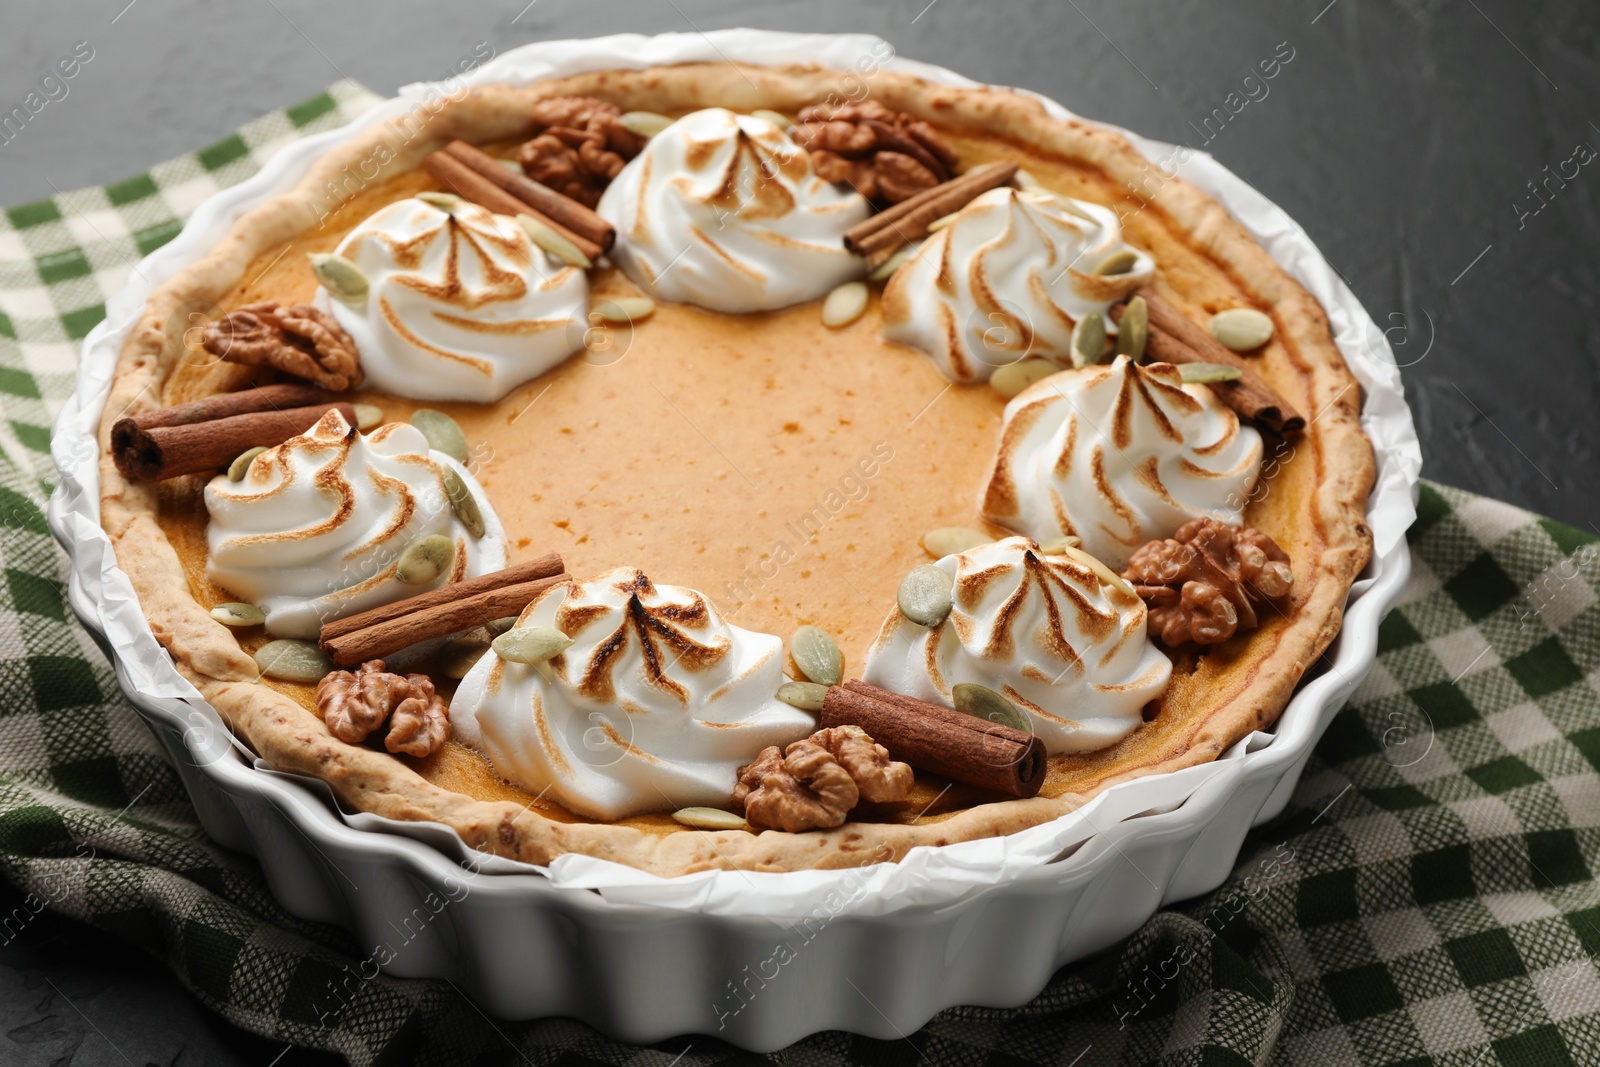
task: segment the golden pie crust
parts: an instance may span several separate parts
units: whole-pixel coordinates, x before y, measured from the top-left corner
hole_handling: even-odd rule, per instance
[[[109,429],[117,418],[246,385],[256,371],[213,362],[193,345],[199,324],[253,299],[303,300],[312,288],[300,251],[330,249],[344,231],[383,203],[434,185],[417,169],[426,155],[456,137],[507,152],[529,134],[528,107],[540,97],[585,93],[632,109],[681,114],[712,103],[740,111],[768,108],[787,113],[861,86],[859,77],[817,68],[760,68],[723,63],[590,73],[521,87],[486,86],[365,132],[319,159],[297,188],[242,216],[209,254],[157,289],[122,351],[101,427],[102,520],[154,632],[179,670],[272,767],[326,780],[345,805],[391,818],[443,823],[476,849],[539,864],[573,851],[669,876],[710,868],[764,870],[847,867],[902,857],[909,849],[1009,833],[1056,818],[1113,783],[1212,760],[1251,731],[1269,726],[1338,631],[1347,590],[1370,556],[1372,536],[1362,520],[1374,473],[1373,452],[1359,425],[1360,390],[1332,342],[1324,312],[1215,201],[1154,167],[1118,133],[1050,117],[1036,100],[1005,90],[952,88],[885,71],[870,78],[872,99],[931,122],[957,145],[966,166],[999,158],[1018,160],[1058,192],[1119,207],[1127,239],[1156,256],[1158,286],[1199,318],[1228,306],[1252,305],[1271,312],[1278,332],[1258,360],[1262,375],[1309,418],[1306,433],[1280,444],[1269,437],[1264,481],[1245,516],[1289,551],[1296,575],[1292,601],[1259,629],[1198,655],[1177,655],[1172,684],[1153,717],[1124,741],[1098,753],[1053,757],[1046,788],[1035,800],[995,800],[921,776],[910,806],[868,812],[835,830],[801,833],[690,830],[658,814],[606,824],[581,820],[496,779],[483,760],[457,744],[422,762],[337,740],[314,712],[309,689],[262,680],[248,650],[261,643],[213,622],[207,609],[225,597],[204,576],[204,515],[197,476],[155,485],[126,483],[109,457]],[[815,304],[759,317],[720,317],[730,346],[760,353],[738,379],[806,381],[835,393],[805,410],[812,421],[845,427],[911,413],[931,439],[898,453],[949,478],[946,498],[887,493],[881,518],[904,534],[892,546],[835,544],[819,558],[854,560],[874,583],[924,560],[914,544],[920,531],[943,525],[977,525],[974,497],[989,463],[974,434],[992,445],[1001,402],[982,385],[931,391],[938,379],[922,355],[876,340],[876,297],[867,317],[835,339],[819,341]],[[511,533],[513,559],[557,549],[580,576],[682,547],[693,536],[665,510],[646,524],[615,523],[616,541],[603,547],[558,521],[521,539],[508,493],[538,500],[538,471],[518,462],[517,476],[484,480]],[[778,634],[819,618],[864,650],[893,599],[878,588],[837,596],[819,575],[811,614],[759,583],[731,621]],[[517,410],[537,393],[566,431],[604,432],[584,420],[586,403],[625,403],[559,368],[495,406],[443,405],[474,433],[514,445]],[[765,547],[754,539],[750,556],[728,563],[679,551],[683,572],[654,577],[719,595]],[[652,474],[627,465],[626,450],[597,438],[619,465],[592,488],[611,508],[627,505]],[[662,307],[661,340],[682,350],[719,318],[692,308]],[[824,373],[790,375],[772,360],[791,340],[816,360],[790,363]],[[828,445],[843,456],[863,442],[835,429]],[[823,362],[835,350],[877,352],[872,361]],[[373,397],[396,419],[422,404]],[[615,273],[596,279],[595,295],[629,288]],[[839,387],[828,374],[865,374],[857,389]],[[706,378],[705,366],[684,356],[677,369]],[[781,581],[811,580],[808,569],[791,565]],[[777,423],[783,432],[813,432],[797,419]]]

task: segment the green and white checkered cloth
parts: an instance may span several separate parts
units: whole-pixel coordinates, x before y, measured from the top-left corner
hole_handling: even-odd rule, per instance
[[[806,1065],[906,1063],[1087,1067],[1092,1064],[1535,1064],[1600,1064],[1600,896],[1593,879],[1600,856],[1600,622],[1595,537],[1490,500],[1425,484],[1411,541],[1415,574],[1401,606],[1383,624],[1378,667],[1327,733],[1285,814],[1249,837],[1230,883],[1205,899],[1161,913],[1121,946],[1063,970],[1035,1002],[1019,1010],[951,1009],[903,1043],[824,1033],[771,1058]],[[289,1042],[339,1051],[356,1064],[487,1062],[642,1064],[680,1060],[687,1067],[731,1061],[744,1055],[703,1036],[641,1053],[568,1020],[491,1025],[447,983],[375,978],[334,1018],[321,1018],[325,992],[361,954],[346,933],[293,918],[274,903],[254,862],[220,849],[203,835],[176,776],[118,689],[105,659],[65,609],[63,561],[42,516],[51,486],[47,427],[72,385],[77,345],[141,256],[174,236],[186,214],[215,189],[243,180],[286,140],[345,122],[375,100],[361,87],[343,82],[309,102],[259,120],[221,143],[123,182],[9,209],[0,223],[0,700],[0,870],[27,898],[22,910],[0,918],[0,945],[44,905],[156,954],[201,1001],[237,1025]]]

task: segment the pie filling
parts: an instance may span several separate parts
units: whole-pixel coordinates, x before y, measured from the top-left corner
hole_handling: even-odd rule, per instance
[[[1148,723],[1174,719],[1294,614],[1296,558],[1271,536],[1315,478],[1313,450],[1295,450],[1298,413],[1267,382],[1293,380],[1269,316],[1091,169],[996,139],[944,131],[876,105],[815,106],[792,117],[709,108],[671,119],[570,96],[540,102],[535,137],[522,144],[449,145],[422,168],[360,191],[327,220],[251,267],[165,384],[166,409],[119,426],[117,462],[130,477],[161,481],[159,516],[197,598],[258,660],[263,683],[293,698],[345,742],[387,750],[444,790],[527,806],[558,822],[606,821],[662,833],[747,827],[797,832],[857,822],[925,822],[998,799],[1072,794],[1137,754]],[[256,393],[264,369],[329,393]]]

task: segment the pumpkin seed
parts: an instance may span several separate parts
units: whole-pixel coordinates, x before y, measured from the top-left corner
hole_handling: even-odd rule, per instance
[[[932,565],[922,565],[909,572],[901,582],[897,592],[897,603],[903,615],[916,624],[928,627],[937,626],[947,618],[953,606],[951,577],[942,570]]]
[[[237,602],[230,602],[217,605],[209,612],[212,618],[223,625],[235,628],[249,627],[263,624],[267,617],[263,609],[253,604]]]
[[[453,193],[438,191],[425,191],[415,194],[415,198],[453,216],[467,201]]]
[[[308,255],[315,278],[333,298],[356,307],[364,306],[369,292],[369,283],[364,273],[354,262],[340,255],[312,253]]]
[[[307,641],[287,639],[272,640],[258,649],[253,656],[261,672],[268,677],[286,681],[310,684],[317,682],[335,669],[333,664],[325,657],[317,645]]]
[[[256,457],[269,450],[265,447],[257,446],[247,450],[234,459],[227,469],[227,476],[231,482],[241,482],[247,474],[250,465]]]
[[[515,627],[519,620],[519,616],[508,616],[493,620],[486,624],[486,629],[491,637],[497,637]]]
[[[899,249],[892,254],[878,266],[870,271],[867,277],[868,281],[884,281],[891,277],[898,269],[906,264],[916,253],[918,245],[908,245]]]
[[[820,712],[823,708],[828,686],[820,683],[809,681],[786,681],[775,693],[776,698],[798,709],[813,712]]]
[[[1080,547],[1081,539],[1073,535],[1064,535],[1040,543],[1040,552],[1048,556],[1058,556],[1064,554],[1065,549]]]
[[[829,328],[841,328],[852,323],[861,317],[868,305],[869,291],[863,282],[851,281],[840,285],[828,293],[822,305],[821,314],[823,324]]]
[[[1226,347],[1235,351],[1249,351],[1259,348],[1272,338],[1274,330],[1273,320],[1263,312],[1250,308],[1235,308],[1222,311],[1214,316],[1210,323],[1210,330],[1214,337]]]
[[[956,219],[959,214],[959,211],[947,214],[936,219],[929,223],[926,228],[927,234],[933,234],[951,225]]]
[[[801,626],[791,638],[790,647],[795,663],[808,680],[825,686],[838,684],[842,681],[843,669],[843,657],[835,641],[825,632],[814,626]]]
[[[646,111],[630,111],[619,115],[618,122],[631,132],[648,139],[663,131],[675,121],[671,118],[657,113]]]
[[[530,626],[511,629],[493,640],[492,649],[502,660],[530,664],[542,664],[557,656],[573,644],[573,639],[557,628],[542,626]]]
[[[1101,582],[1123,591],[1132,596],[1137,595],[1132,585],[1100,560],[1077,546],[1064,546],[1060,553],[1091,569]]]
[[[384,418],[382,409],[374,405],[364,404],[354,404],[353,408],[357,418],[357,428],[364,433],[375,428],[382,423]]]
[[[1107,333],[1104,317],[1098,311],[1089,311],[1074,326],[1071,337],[1071,353],[1074,365],[1080,367],[1098,363],[1106,347]]]
[[[1116,340],[1115,353],[1127,355],[1136,362],[1143,358],[1148,338],[1148,306],[1143,296],[1136,296],[1128,301],[1118,326],[1119,330]]]
[[[750,113],[752,117],[764,119],[786,131],[793,127],[793,123],[788,117],[778,112],[768,109],[756,109]]]
[[[438,666],[446,677],[458,680],[465,677],[471,669],[490,649],[486,631],[479,629],[452,638],[441,647],[437,657]]]
[[[991,543],[995,538],[979,530],[961,527],[944,527],[931,530],[923,535],[920,541],[921,547],[933,557],[937,559],[967,551],[978,546]]]
[[[1006,697],[986,687],[973,683],[959,683],[952,687],[953,703],[957,711],[989,722],[1019,730],[1029,734],[1033,732],[1028,718]]]
[[[401,554],[396,566],[396,580],[409,585],[425,585],[436,580],[449,569],[455,555],[455,543],[450,537],[440,534],[433,534],[419,539],[411,543]]]
[[[1138,261],[1138,254],[1130,249],[1122,249],[1109,255],[1095,267],[1093,273],[1097,275],[1108,276],[1125,274],[1132,270]]]
[[[458,462],[466,463],[469,453],[467,440],[457,421],[442,412],[432,409],[422,408],[412,413],[410,423],[419,430],[427,440],[431,449],[441,452]]]
[[[1029,358],[998,368],[989,379],[989,386],[1003,398],[1011,399],[1036,382],[1062,369],[1047,359]]]
[[[734,813],[719,809],[707,807],[688,807],[673,812],[672,818],[679,823],[693,828],[707,830],[745,830],[749,828],[744,818]]]
[[[526,213],[516,215],[517,221],[533,243],[563,264],[588,270],[593,265],[591,260],[570,240],[547,224]]]
[[[444,484],[447,497],[455,516],[474,538],[480,538],[484,536],[486,528],[479,504],[465,482],[453,468],[446,468],[444,472]]]
[[[591,308],[590,314],[605,322],[615,324],[630,324],[648,317],[656,308],[655,302],[647,297],[623,297],[605,301]]]
[[[1188,383],[1210,384],[1237,380],[1242,377],[1242,372],[1239,368],[1224,364],[1204,363],[1188,363],[1177,366],[1181,381]]]

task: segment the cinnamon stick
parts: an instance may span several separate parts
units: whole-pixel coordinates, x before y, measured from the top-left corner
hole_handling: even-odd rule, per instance
[[[259,386],[229,393],[220,393],[194,401],[146,412],[119,420],[112,434],[125,424],[131,424],[143,429],[205,421],[265,410],[295,408],[330,402],[329,394],[315,386],[297,383],[284,383]]]
[[[880,257],[906,244],[926,236],[929,224],[959,209],[984,192],[1010,182],[1018,170],[1017,164],[997,162],[982,166],[902,201],[852,227],[844,236],[844,245],[853,253],[868,257]]]
[[[609,251],[615,243],[615,227],[588,206],[510,168],[475,146],[460,140],[454,140],[445,147],[444,151],[551,221],[593,242],[604,252]]]
[[[346,668],[374,658],[381,658],[416,643],[465,630],[510,615],[516,615],[548,588],[568,579],[560,556],[551,554],[473,579],[449,585],[323,625],[318,640],[324,652],[335,663]]]
[[[929,772],[1013,797],[1028,798],[1038,794],[1048,769],[1046,751],[1041,740],[1027,733],[857,681],[850,681],[827,689],[820,721],[821,726],[858,725],[888,750],[892,758]]]
[[[1145,297],[1149,322],[1195,350],[1205,361],[1245,367],[1244,359],[1223,345],[1204,327],[1197,323],[1175,304],[1158,293],[1151,286],[1143,286],[1130,295]]]
[[[458,195],[496,213],[513,216],[527,214],[544,223],[566,238],[591,261],[598,259],[604,252],[600,245],[571,230],[480,174],[446,151],[437,151],[425,158],[423,167],[427,172]]]
[[[1147,304],[1149,323],[1145,355],[1148,361],[1174,363],[1217,363],[1238,368],[1242,375],[1239,380],[1210,384],[1217,397],[1242,416],[1281,434],[1291,434],[1303,430],[1306,420],[1242,358],[1225,347],[1175,305],[1147,286],[1130,295],[1143,297]],[[1118,303],[1109,310],[1114,321],[1121,322],[1124,306]]]
[[[328,410],[337,409],[353,427],[357,421],[353,407],[348,402],[330,402],[323,391],[300,385],[273,385],[222,395],[118,420],[110,433],[113,458],[119,471],[131,481],[150,482],[224,467],[249,448],[275,446],[310,429]]]

